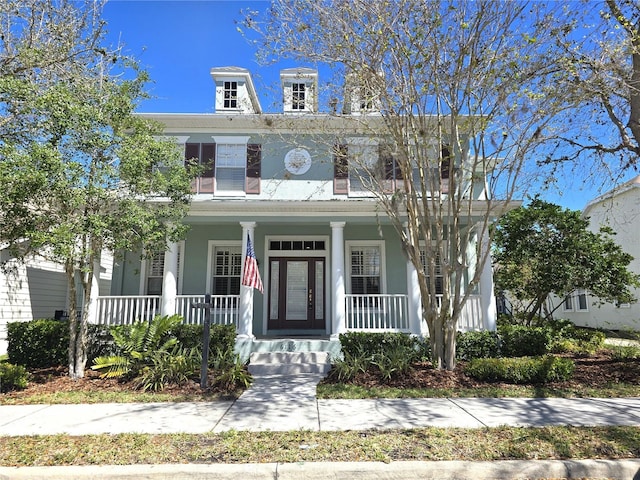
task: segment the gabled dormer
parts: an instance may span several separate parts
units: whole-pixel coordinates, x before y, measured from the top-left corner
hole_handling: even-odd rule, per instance
[[[213,67],[210,72],[216,86],[215,101],[215,109],[216,113],[231,113],[254,114],[262,112],[261,107],[252,80],[251,76],[248,70],[240,67]]]
[[[315,69],[301,67],[282,70],[280,74],[281,83],[283,90],[284,113],[306,113],[317,112],[318,102],[317,95],[318,73]]]
[[[374,74],[366,77],[362,75],[357,75],[353,73],[346,76],[343,113],[356,115],[365,114],[378,114],[381,110],[380,88],[382,88],[382,73],[378,77]]]

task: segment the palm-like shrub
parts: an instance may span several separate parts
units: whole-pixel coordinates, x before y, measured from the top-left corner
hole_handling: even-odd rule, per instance
[[[92,369],[101,371],[102,378],[135,377],[146,367],[151,367],[159,352],[171,353],[177,343],[177,339],[172,335],[172,331],[182,322],[182,317],[178,315],[171,316],[157,316],[150,322],[140,322],[127,326],[119,326],[111,328],[111,332],[118,354],[98,357],[94,361]]]

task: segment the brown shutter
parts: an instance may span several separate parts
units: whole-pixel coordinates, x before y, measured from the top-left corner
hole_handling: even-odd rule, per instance
[[[449,191],[452,164],[451,163],[451,156],[450,147],[447,145],[443,145],[441,148],[442,159],[440,167],[441,189],[441,193],[448,193]]]
[[[185,143],[185,166],[188,170],[192,166],[196,166],[199,164],[200,150],[200,144],[196,143]],[[191,187],[193,193],[199,193],[199,178],[194,178],[191,182]]]
[[[348,146],[343,144],[335,145],[333,158],[334,166],[334,194],[348,194]]]
[[[246,181],[246,193],[251,194],[259,194],[261,185],[261,144],[247,144],[247,158]]]
[[[394,178],[395,180],[394,158],[389,145],[381,144],[378,147],[378,151],[379,161],[382,165],[384,169],[383,191],[387,193],[393,192],[395,189]]]
[[[214,193],[215,175],[215,151],[216,153],[215,143],[203,143],[202,146],[200,163],[203,169],[201,174],[200,183],[200,193]]]

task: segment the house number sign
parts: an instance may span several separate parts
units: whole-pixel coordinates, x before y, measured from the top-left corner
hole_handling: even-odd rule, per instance
[[[286,170],[294,175],[301,175],[307,172],[311,165],[311,158],[309,153],[306,149],[300,148],[291,149],[285,156],[284,162]]]

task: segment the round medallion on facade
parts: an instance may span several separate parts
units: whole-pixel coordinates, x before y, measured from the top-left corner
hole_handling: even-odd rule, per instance
[[[311,158],[309,153],[306,149],[300,148],[294,148],[285,155],[284,164],[287,171],[294,175],[301,175],[307,172],[311,165]]]

